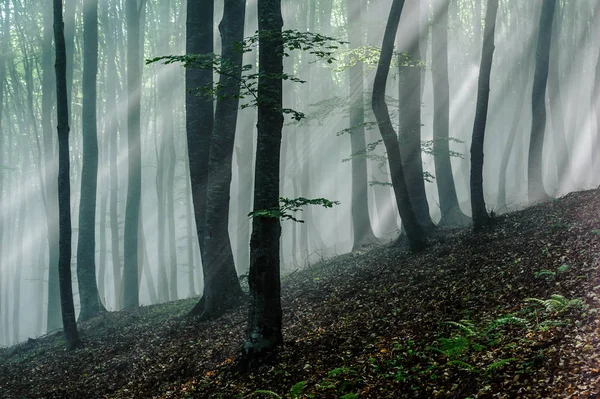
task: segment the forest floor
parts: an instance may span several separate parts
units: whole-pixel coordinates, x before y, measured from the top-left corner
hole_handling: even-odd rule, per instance
[[[236,362],[244,333],[247,309],[242,307],[213,322],[200,322],[184,317],[198,299],[192,299],[107,314],[80,326],[85,348],[70,352],[65,351],[62,335],[55,334],[0,351],[0,398],[337,398],[600,398],[600,191],[585,191],[498,217],[494,225],[475,236],[467,228],[439,234],[425,253],[415,255],[390,247],[336,257],[283,278],[284,334],[285,344],[278,353],[277,362],[250,373],[238,373]]]

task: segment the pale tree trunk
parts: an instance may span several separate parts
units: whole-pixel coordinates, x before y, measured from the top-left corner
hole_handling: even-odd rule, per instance
[[[102,25],[105,30],[107,66],[107,76],[111,76],[106,85],[107,110],[105,115],[106,123],[105,134],[108,138],[109,178],[109,219],[113,284],[115,299],[115,309],[119,311],[123,306],[122,273],[121,263],[118,212],[118,198],[119,188],[118,179],[119,173],[117,160],[119,155],[118,140],[117,141],[119,130],[117,96],[118,74],[115,61],[117,55],[115,37],[115,26],[111,22],[116,20],[116,10],[113,1],[104,3],[102,15]]]
[[[351,160],[352,174],[352,205],[353,251],[358,250],[362,247],[377,243],[377,239],[373,233],[369,213],[367,158],[360,155],[353,155]],[[349,93],[351,104],[349,121],[350,127],[351,154],[363,154],[366,150],[364,100],[364,78],[363,63],[359,60],[354,60],[355,64],[348,68],[348,75]],[[348,36],[351,48],[360,48],[363,44],[362,12],[365,7],[364,1],[356,0],[347,0]]]
[[[138,232],[141,197],[141,151],[140,128],[141,93],[141,59],[143,55],[140,42],[140,12],[146,0],[126,0],[127,42],[127,85],[128,113],[127,117],[128,145],[128,182],[124,234],[124,258],[123,281],[124,308],[139,307],[138,265]]]
[[[557,173],[558,185],[558,190],[565,183],[569,171],[570,159],[566,137],[562,95],[562,91],[560,87],[560,66],[561,46],[560,44],[561,12],[555,12],[555,21],[553,25],[553,38],[550,51],[551,56],[554,61],[549,66],[548,94],[549,94],[550,105],[549,109],[551,117],[553,136],[554,152],[554,156]]]
[[[434,107],[434,117],[433,124],[434,140],[433,145],[436,179],[440,204],[441,215],[440,226],[451,227],[464,226],[470,223],[470,219],[464,215],[460,208],[456,191],[450,156],[449,139],[449,117],[450,99],[448,65],[448,9],[450,0],[442,0],[442,4],[437,7],[432,30],[432,66],[431,70],[433,85]]]

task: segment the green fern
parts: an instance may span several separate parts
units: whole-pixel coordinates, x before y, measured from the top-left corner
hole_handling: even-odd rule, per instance
[[[456,366],[464,370],[476,372],[477,370],[475,367],[465,362],[458,360],[452,360],[448,362],[447,361],[446,365],[451,366]]]
[[[490,372],[496,371],[502,368],[507,364],[511,362],[517,361],[520,359],[514,358],[507,358],[505,359],[501,359],[497,361],[493,362],[493,363],[486,367],[485,372],[487,374],[492,373]]]
[[[497,328],[502,327],[506,325],[516,325],[526,327],[528,327],[529,324],[527,320],[511,315],[505,315],[507,316],[502,316],[492,321],[489,325],[486,331],[488,333]]]
[[[306,387],[307,382],[305,381],[300,381],[292,386],[290,390],[290,395],[292,399],[300,398],[302,395]]]
[[[446,322],[448,324],[452,326],[456,327],[462,331],[468,336],[474,336],[478,335],[476,328],[473,322],[469,320],[464,320],[464,319],[459,322],[450,321]]]

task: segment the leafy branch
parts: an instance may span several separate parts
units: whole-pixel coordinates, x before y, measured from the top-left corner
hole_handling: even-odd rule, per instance
[[[291,213],[293,213],[304,210],[301,208],[307,205],[319,205],[325,208],[331,208],[335,205],[339,205],[339,201],[333,201],[323,198],[307,199],[309,198],[300,197],[291,199],[289,198],[280,197],[279,200],[280,206],[273,208],[254,211],[248,214],[248,217],[252,218],[257,217],[263,217],[276,218],[284,220],[291,220],[295,222],[304,223],[304,221],[297,218]]]

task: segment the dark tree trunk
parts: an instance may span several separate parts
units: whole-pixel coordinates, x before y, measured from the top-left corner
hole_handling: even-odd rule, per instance
[[[47,204],[46,215],[49,254],[48,293],[47,325],[46,330],[53,331],[61,328],[61,311],[58,266],[59,233],[58,218],[57,187],[55,183],[57,179],[57,160],[51,116],[54,102],[55,84],[55,75],[52,66],[52,25],[53,15],[50,2],[47,2],[43,14],[44,27],[43,32],[42,61],[42,101],[41,116],[44,151],[44,159],[45,177],[44,181]]]
[[[368,185],[367,159],[359,155],[352,157],[351,163],[352,171],[352,203],[353,251],[359,250],[361,247],[376,243],[377,239],[373,233],[369,213]],[[364,153],[366,150],[364,100],[364,74],[362,61],[356,59],[354,65],[348,68],[348,74],[349,92],[351,104],[349,119],[350,127],[351,154]],[[363,31],[361,14],[364,9],[364,2],[359,0],[347,0],[348,36],[351,48],[360,48],[363,44]]]
[[[205,252],[203,258],[204,291],[203,296],[204,301],[203,318],[210,318],[219,316],[238,302],[242,294],[234,263],[233,254],[228,230],[231,180],[232,176],[232,160],[238,110],[242,61],[243,53],[239,48],[239,42],[243,41],[245,10],[245,0],[225,0],[223,18],[219,25],[222,47],[222,56],[232,70],[220,76],[218,96],[213,130],[210,142],[209,167],[206,207],[206,218],[204,228],[204,242]]]
[[[141,193],[141,151],[140,128],[141,92],[141,66],[140,61],[142,54],[140,47],[140,0],[126,0],[127,40],[127,70],[128,112],[127,116],[128,138],[128,185],[124,233],[124,258],[123,281],[124,308],[139,307],[138,265],[138,234]]]
[[[63,327],[68,349],[78,348],[81,344],[78,334],[74,308],[71,275],[71,234],[70,196],[69,155],[69,126],[68,121],[69,117],[66,78],[66,56],[63,18],[62,13],[62,0],[54,0],[54,33],[56,53],[56,59],[55,63],[57,91],[57,125],[59,149],[58,190],[59,220],[59,277],[60,295]]]
[[[393,0],[385,32],[373,87],[372,106],[387,153],[393,187],[396,201],[402,222],[406,230],[406,234],[411,250],[416,251],[424,249],[427,245],[426,234],[416,218],[408,192],[398,138],[391,121],[385,98],[385,88],[394,48],[394,40],[398,27],[404,4],[404,0]]]
[[[254,211],[269,209],[279,206],[280,155],[283,122],[282,97],[283,50],[281,0],[258,0],[258,16],[260,49],[259,55],[258,109],[257,130],[258,128],[255,176]],[[253,219],[253,227],[250,245],[250,269],[248,278],[250,289],[250,309],[246,337],[242,351],[242,364],[245,368],[254,367],[277,347],[283,343],[279,253],[281,226],[279,218],[257,217]]]
[[[414,33],[414,38],[399,57],[399,82],[398,86],[399,100],[399,130],[400,148],[407,188],[411,203],[418,222],[426,231],[435,228],[430,216],[425,187],[421,146],[421,77],[420,30],[420,0],[409,0],[408,5],[410,9],[406,23],[410,27],[409,31]]]
[[[536,66],[533,84],[532,101],[532,121],[528,160],[528,197],[530,202],[546,201],[549,198],[545,191],[543,183],[543,168],[542,159],[544,144],[544,140],[546,121],[546,108],[545,99],[549,68],[549,63],[552,34],[552,28],[556,4],[556,0],[544,0],[542,6],[542,10],[540,18],[538,40],[536,54]]]
[[[484,35],[480,68],[479,71],[478,92],[471,147],[471,165],[470,184],[473,225],[474,230],[477,231],[489,223],[490,218],[487,212],[484,198],[483,183],[484,141],[488,111],[491,74],[495,46],[494,42],[496,19],[498,7],[498,0],[488,0],[485,21]]]
[[[211,95],[202,94],[199,90],[206,88],[212,89],[213,83],[213,71],[206,69],[187,68],[185,72],[186,92],[186,128],[190,174],[194,215],[203,268],[205,262],[204,239],[209,155],[210,143],[214,122],[213,100]],[[213,45],[214,35],[213,28],[214,0],[187,0],[186,33],[186,54],[213,54]],[[197,306],[192,310],[192,314],[201,314],[204,306]]]
[[[79,321],[86,321],[105,311],[99,297],[96,279],[95,252],[96,244],[95,232],[96,226],[96,207],[98,164],[98,149],[96,111],[96,78],[98,67],[98,5],[97,0],[85,0],[84,5],[84,33],[83,37],[84,53],[84,61],[82,85],[83,102],[82,107],[83,161],[81,176],[81,193],[79,213],[79,233],[77,251],[77,273],[81,308],[79,317]]]
[[[450,157],[449,140],[449,111],[450,103],[448,65],[448,11],[450,0],[443,0],[436,12],[432,29],[432,74],[434,103],[434,115],[433,124],[434,140],[433,145],[436,180],[439,198],[441,214],[440,226],[456,227],[468,225],[470,220],[461,210],[458,201]]]

